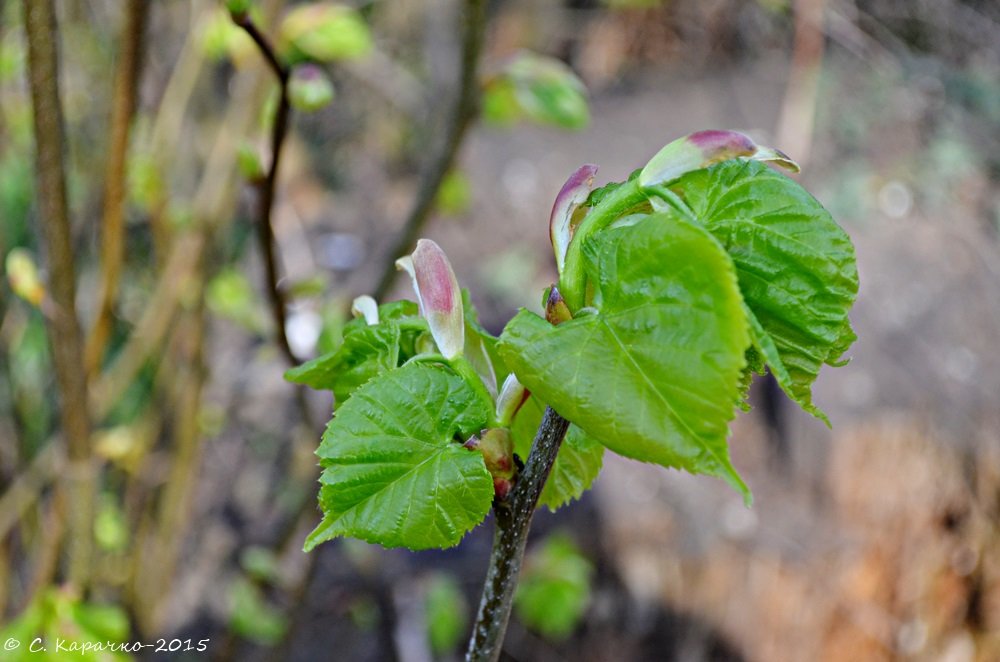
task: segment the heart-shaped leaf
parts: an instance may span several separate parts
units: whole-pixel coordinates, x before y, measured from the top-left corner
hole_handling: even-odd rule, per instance
[[[487,424],[493,404],[485,400],[448,366],[419,362],[382,374],[361,387],[338,411],[325,432],[318,454],[322,468],[320,503],[326,517],[307,539],[306,550],[334,537],[348,535],[388,547],[406,547],[411,549],[444,548],[457,544],[466,532],[482,522],[493,500],[493,482],[480,454],[464,448],[456,439],[466,439]]]
[[[501,337],[501,353],[523,384],[536,396],[612,450],[631,458],[724,478],[748,498],[750,493],[730,463],[727,446],[728,422],[733,418],[745,351],[750,343],[748,325],[732,261],[716,240],[701,227],[666,214],[655,214],[590,235],[583,245],[584,268],[595,289],[594,302],[598,309],[581,309],[575,318],[555,327],[536,315],[522,309],[508,325]]]
[[[817,200],[795,182],[755,161],[732,161],[687,174],[670,187],[680,195],[699,221],[720,241],[733,259],[744,299],[749,307],[754,345],[765,358],[782,389],[803,408],[826,422],[826,416],[811,402],[811,386],[824,363],[835,364],[855,338],[847,317],[859,289],[854,250],[849,237]]]

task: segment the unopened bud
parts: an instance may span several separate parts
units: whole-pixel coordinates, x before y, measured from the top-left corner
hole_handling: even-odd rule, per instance
[[[289,100],[295,109],[305,112],[313,112],[321,109],[328,105],[334,98],[334,88],[323,69],[315,65],[300,65],[293,70],[288,89]]]
[[[492,428],[483,431],[480,436],[471,438],[465,445],[466,448],[477,450],[483,455],[485,465],[493,478],[496,499],[503,501],[507,498],[513,486],[513,480],[516,469],[514,461],[513,442],[510,432],[508,428]]]
[[[562,273],[565,257],[572,239],[574,227],[572,220],[575,211],[589,196],[598,167],[587,163],[574,172],[564,184],[556,198],[550,216],[550,236],[559,273]]]
[[[461,355],[464,347],[464,317],[462,297],[457,280],[445,253],[435,242],[427,239],[420,239],[412,255],[396,260],[397,268],[407,271],[411,277],[421,310],[441,354],[448,359]]]
[[[572,314],[557,286],[553,285],[550,289],[545,308],[545,315],[546,319],[550,324],[557,325],[568,320],[572,319]]]
[[[662,148],[648,163],[643,169],[639,177],[640,185],[645,188],[666,184],[677,179],[687,173],[727,160],[739,158],[774,162],[779,166],[794,172],[799,172],[799,166],[788,156],[776,149],[758,146],[750,137],[738,132],[719,130],[707,130],[694,133],[674,141]]]

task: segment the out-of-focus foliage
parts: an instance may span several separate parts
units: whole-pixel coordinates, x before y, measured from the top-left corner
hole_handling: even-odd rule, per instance
[[[589,110],[586,99],[586,90],[582,82],[570,68],[559,60],[523,51],[512,58],[502,71],[488,81],[484,90],[483,111],[485,121],[500,125],[510,125],[522,117],[544,124],[548,124],[568,129],[582,129],[589,121]]]
[[[277,608],[270,604],[258,586],[247,579],[240,577],[231,584],[229,595],[231,605],[230,610],[230,623],[233,630],[248,639],[263,644],[273,644],[278,642],[288,627],[288,620]]]
[[[129,654],[106,649],[109,643],[127,642],[130,630],[128,619],[123,609],[116,606],[83,602],[71,591],[52,588],[43,592],[15,619],[0,630],[0,641],[8,644],[3,651],[3,660],[13,662],[24,662],[35,660],[66,662],[73,660],[84,660],[108,662],[123,662],[134,658]],[[12,649],[9,645],[11,641],[20,644]],[[62,650],[56,644],[60,639],[63,643]]]
[[[458,216],[469,210],[473,200],[473,194],[471,184],[467,176],[461,170],[452,170],[445,177],[438,192],[436,206],[440,213],[450,216]]]
[[[313,65],[302,65],[294,68],[289,85],[289,96],[291,103],[294,108],[303,112],[314,112],[327,106],[334,98],[334,87],[325,73],[320,67]]]
[[[436,655],[443,655],[454,650],[465,636],[469,618],[467,603],[454,576],[442,573],[434,573],[426,580],[425,609],[429,644]]]
[[[347,6],[331,2],[318,2],[298,6],[291,10],[284,19],[280,27],[281,51],[286,62],[293,64],[309,60],[321,62],[357,58],[366,54],[372,47],[372,39],[366,24],[357,11]]]
[[[581,553],[569,534],[552,534],[537,548],[527,555],[515,599],[515,608],[518,618],[528,626],[549,638],[558,640],[569,636],[575,629],[585,613],[590,600],[593,565]]]

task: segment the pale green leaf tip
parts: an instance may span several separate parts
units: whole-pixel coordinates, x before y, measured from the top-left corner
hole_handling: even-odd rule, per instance
[[[353,299],[351,310],[354,316],[360,318],[364,318],[368,325],[379,325],[379,316],[378,305],[374,298],[368,295],[362,295]]]

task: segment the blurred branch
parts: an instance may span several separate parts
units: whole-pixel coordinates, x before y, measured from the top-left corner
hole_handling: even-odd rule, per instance
[[[531,522],[541,493],[570,423],[551,408],[547,406],[524,468],[518,476],[510,498],[505,502],[494,501],[496,529],[491,556],[483,593],[466,658],[468,662],[493,662],[499,658],[509,619]]]
[[[22,0],[28,49],[28,80],[32,102],[36,153],[36,191],[39,220],[48,259],[49,280],[48,289],[55,308],[46,321],[61,404],[61,420],[70,462],[69,473],[70,544],[69,579],[84,587],[88,580],[91,550],[93,499],[93,470],[90,453],[90,423],[88,414],[86,378],[80,329],[75,310],[75,275],[64,165],[63,115],[58,86],[57,28],[53,0]]]
[[[162,494],[156,533],[155,553],[149,556],[146,567],[155,595],[167,596],[173,581],[177,563],[184,537],[177,533],[190,528],[184,525],[191,519],[191,507],[195,494],[202,450],[200,424],[201,397],[207,372],[204,353],[205,319],[203,278],[198,278],[199,290],[195,307],[183,318],[181,331],[186,335],[179,338],[177,363],[181,365],[178,376],[174,381],[173,405],[177,413],[174,431],[174,452],[170,465],[170,472]],[[152,614],[154,627],[158,630],[162,610],[154,609]],[[201,272],[205,264],[198,264],[196,271]]]
[[[36,500],[55,474],[60,470],[64,460],[63,452],[58,443],[50,442],[36,454],[29,465],[18,474],[16,478],[0,499],[0,542],[4,539],[11,529],[15,526],[29,506]]]
[[[791,69],[776,132],[775,144],[792,154],[799,164],[805,168],[811,154],[817,101],[824,50],[824,17],[826,0],[794,0],[795,22],[794,42]]]
[[[131,121],[136,108],[137,86],[141,68],[142,48],[148,4],[145,0],[127,0],[121,31],[121,44],[112,102],[109,155],[104,175],[104,192],[100,264],[101,268],[101,280],[97,313],[85,346],[85,361],[88,375],[95,375],[100,366],[112,324],[112,314],[124,258],[124,219],[127,176],[126,167]]]
[[[293,366],[298,365],[299,361],[289,345],[286,330],[286,300],[280,287],[272,217],[281,153],[289,125],[290,105],[288,93],[288,85],[290,74],[288,67],[281,63],[270,41],[257,27],[248,13],[232,13],[232,20],[252,38],[278,80],[280,91],[279,101],[272,129],[271,140],[271,161],[265,177],[257,183],[260,197],[257,222],[258,238],[266,269],[266,286],[278,343],[289,364]]]
[[[453,166],[456,156],[470,126],[478,111],[479,92],[478,83],[478,65],[484,40],[487,15],[487,0],[465,0],[464,7],[460,83],[450,115],[443,141],[432,157],[424,173],[412,208],[405,221],[396,243],[390,251],[374,294],[376,300],[383,300],[388,293],[396,277],[395,259],[411,250],[432,210],[442,182]]]

